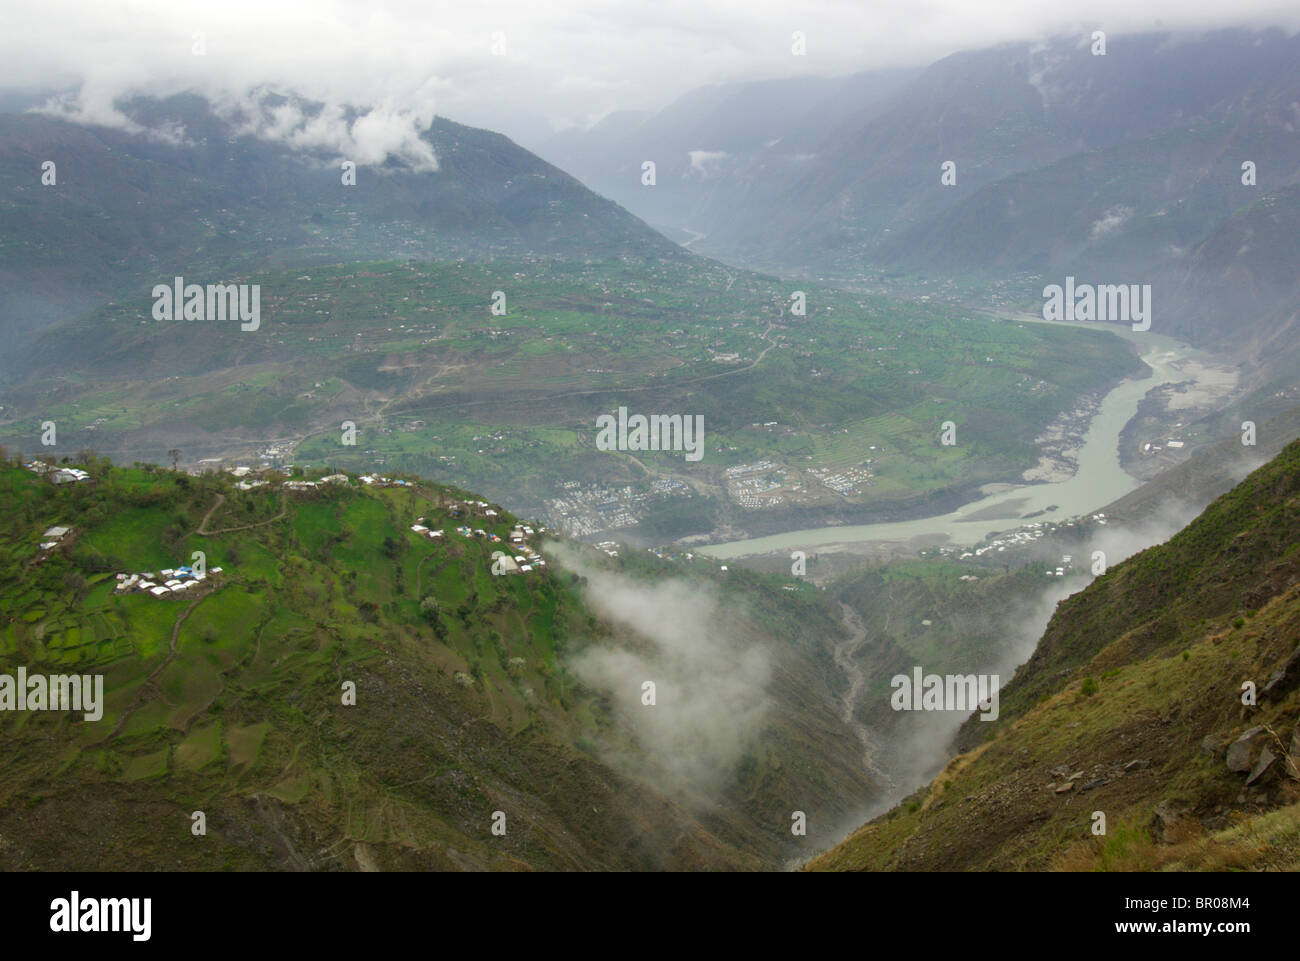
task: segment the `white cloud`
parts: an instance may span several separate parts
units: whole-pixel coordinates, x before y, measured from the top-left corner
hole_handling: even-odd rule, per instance
[[[151,0],[111,4],[96,0],[8,0],[0,6],[0,88],[77,89],[75,116],[116,122],[111,102],[122,93],[165,94],[187,90],[235,101],[265,87],[333,105],[376,106],[378,111],[344,140],[335,126],[302,133],[338,148],[377,151],[394,144],[412,147],[404,131],[434,107],[450,118],[505,131],[528,145],[559,129],[617,109],[657,109],[687,90],[712,82],[805,74],[830,75],[888,66],[925,64],[953,51],[1102,27],[1114,35],[1136,30],[1272,24],[1300,27],[1300,6],[1279,0],[1244,0],[1228,8],[1207,1],[1154,0],[1136,7],[1126,0],[1064,0],[1046,6],[1034,0],[933,0],[921,9],[909,0],[865,4],[857,0],[622,0],[617,5],[598,0],[499,0],[482,4],[429,3],[424,0],[304,0],[270,3],[260,0]],[[807,34],[807,56],[791,56],[790,37],[795,29]],[[506,34],[506,56],[491,54],[492,33]],[[206,56],[192,54],[195,33],[204,34]]]
[[[1090,234],[1092,240],[1098,240],[1118,230],[1132,217],[1133,208],[1123,205],[1118,205],[1107,210],[1104,215],[1091,225]]]
[[[770,652],[753,638],[743,634],[741,613],[723,606],[709,589],[674,579],[650,583],[590,565],[581,553],[566,545],[551,545],[555,560],[586,578],[585,599],[596,611],[622,628],[626,635],[616,644],[589,644],[572,660],[572,668],[585,683],[607,694],[620,718],[634,732],[640,752],[611,754],[607,761],[655,781],[661,789],[683,795],[711,795],[725,784],[736,763],[758,735],[771,702],[766,690],[772,673]],[[643,704],[643,684],[655,683],[655,705]]]
[[[703,177],[707,177],[717,173],[722,160],[726,159],[730,154],[724,151],[690,150],[688,154],[691,172],[697,173]]]

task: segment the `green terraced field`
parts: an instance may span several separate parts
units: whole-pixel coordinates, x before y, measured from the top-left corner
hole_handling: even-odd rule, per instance
[[[565,481],[646,488],[658,478],[684,481],[711,499],[681,514],[681,535],[754,520],[727,496],[723,471],[733,465],[773,458],[790,470],[851,468],[882,452],[878,482],[845,497],[808,482],[786,494],[786,509],[888,514],[942,493],[1015,478],[1038,460],[1033,438],[1063,409],[1137,371],[1141,365],[1126,345],[1108,334],[1021,326],[955,310],[805,285],[807,316],[789,314],[791,284],[702,261],[570,263],[536,260],[445,264],[378,262],[259,274],[267,305],[264,328],[251,335],[203,324],[149,320],[149,301],[127,299],[89,315],[55,345],[39,348],[33,366],[94,357],[95,380],[84,383],[77,404],[51,407],[20,392],[0,428],[0,439],[19,446],[47,416],[61,417],[62,445],[88,446],[121,459],[167,456],[147,432],[169,431],[188,460],[219,453],[250,459],[265,442],[288,442],[298,463],[402,471],[478,489],[522,512],[540,515]],[[595,450],[595,418],[624,404],[633,412],[700,414],[705,424],[704,459],[692,464],[676,454],[646,452],[635,457]],[[941,448],[936,435],[945,419],[960,425],[958,448]],[[343,421],[357,424],[356,446],[340,444]],[[494,290],[506,292],[506,314],[489,311]],[[750,426],[779,423],[775,432]]]

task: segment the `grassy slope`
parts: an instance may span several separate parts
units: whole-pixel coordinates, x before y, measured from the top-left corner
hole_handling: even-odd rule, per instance
[[[1300,709],[1300,696],[1294,688],[1261,698],[1257,707],[1242,707],[1241,683],[1252,679],[1260,689],[1294,650],[1300,634],[1300,552],[1295,545],[1300,516],[1300,443],[1295,443],[1212,505],[1179,535],[1130,559],[1060,605],[1035,655],[1004,692],[1000,722],[967,722],[968,743],[987,731],[989,739],[954,759],[933,783],[811,864],[814,869],[951,869],[1211,867],[1296,867],[1296,777],[1279,762],[1253,786],[1228,770],[1214,749],[1252,725],[1266,728],[1256,744],[1282,756],[1290,747]],[[1106,814],[1108,834],[1094,839],[1089,830],[1095,810]],[[1083,772],[1068,792],[1055,791],[1074,772]]]
[[[859,715],[874,726],[887,729],[900,717],[889,708],[891,676],[900,673],[909,674],[916,664],[928,671],[963,673],[989,669],[1005,645],[1006,626],[1021,599],[1035,596],[1053,581],[1043,574],[1043,564],[1035,563],[1005,572],[984,564],[969,564],[951,560],[931,558],[900,560],[837,580],[834,595],[855,610],[871,639],[858,655],[869,678],[861,693]],[[978,580],[963,582],[961,576],[975,576]]]
[[[858,748],[833,711],[832,675],[819,645],[833,625],[817,606],[754,580],[727,586],[754,642],[780,644],[785,653],[769,692],[778,703],[715,806],[675,799],[602,763],[605,752],[636,750],[602,698],[578,684],[566,669],[566,656],[590,641],[617,646],[625,639],[587,610],[573,576],[559,571],[512,579],[489,575],[489,544],[456,536],[450,508],[461,492],[424,483],[416,490],[332,489],[307,497],[235,491],[227,480],[148,469],[112,469],[100,461],[91,483],[58,489],[25,471],[0,467],[0,668],[104,673],[107,707],[99,723],[54,713],[0,714],[9,757],[0,782],[0,863],[11,868],[316,868],[755,869],[780,865],[812,842],[788,833],[792,797],[819,827],[841,820],[872,788],[855,765]],[[113,572],[154,569],[186,561],[195,549],[226,573],[181,601],[111,594]],[[35,561],[39,533],[56,522],[75,526],[71,544]],[[406,529],[419,514],[450,531],[442,542],[423,540]],[[190,836],[190,814],[207,815],[207,837]],[[507,812],[507,837],[490,835],[491,815]],[[437,626],[421,615],[421,597],[438,603]],[[356,682],[357,705],[342,706],[341,685]],[[473,524],[506,534],[514,520],[504,512],[497,524]],[[650,578],[679,572],[634,567],[629,573]],[[100,826],[86,835],[87,816]]]

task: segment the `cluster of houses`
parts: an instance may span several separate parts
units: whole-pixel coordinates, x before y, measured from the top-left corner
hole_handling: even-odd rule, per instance
[[[546,566],[546,561],[534,548],[525,542],[525,538],[535,534],[533,528],[521,524],[513,529],[509,538],[511,550],[517,552],[513,555],[502,553],[493,559],[494,573],[498,571],[505,574],[526,574]]]
[[[1004,552],[1009,547],[1013,548],[1026,546],[1043,537],[1048,533],[1048,528],[1041,522],[1032,522],[1021,529],[1003,534],[990,541],[984,546],[971,551],[964,551],[959,554],[958,559],[963,560],[981,557],[988,553],[995,552]],[[940,553],[950,554],[954,551],[941,549]]]
[[[528,525],[517,525],[508,537],[510,552],[494,551],[491,563],[495,574],[526,574],[546,566],[546,562],[535,548],[526,542],[527,538],[535,536],[539,531]],[[491,543],[506,543],[501,536],[481,528],[472,528],[462,525],[454,529],[457,534],[468,539],[481,538]],[[431,539],[445,536],[442,530],[432,530],[423,524],[424,518],[422,517],[409,529]],[[485,516],[498,516],[498,512],[490,508],[483,502],[464,502],[480,508]]]
[[[1064,577],[1067,569],[1072,565],[1072,555],[1067,554],[1062,556],[1062,566],[1056,567],[1054,571],[1049,569],[1044,573],[1048,576]]]
[[[383,476],[368,474],[359,476],[360,481],[367,486],[372,486],[384,488],[391,487],[410,487],[415,485],[412,482],[401,479],[395,479]]]
[[[246,466],[238,466],[225,471],[236,479],[235,488],[242,491],[249,491],[268,485],[269,481],[266,476],[268,468],[250,468]],[[285,480],[282,484],[282,489],[289,492],[306,493],[317,489],[324,485],[346,485],[350,483],[348,476],[339,472],[314,480]],[[406,485],[405,481],[392,481],[388,479],[365,475],[360,479],[368,485],[387,486]]]
[[[136,573],[130,574],[120,573],[116,575],[117,584],[113,593],[120,594],[143,592],[159,597],[175,594],[180,594],[201,583],[209,577],[222,573],[222,567],[215,567],[205,572],[195,572],[191,567],[184,566],[174,569],[165,569],[155,573]]]
[[[53,483],[57,485],[80,482],[89,480],[90,475],[84,470],[73,467],[59,467],[34,460],[23,465],[28,470],[37,474],[44,475]]]
[[[256,476],[249,476],[254,473],[251,468],[244,466],[238,466],[225,471],[236,479],[235,488],[242,491],[249,491],[267,485],[268,481],[264,477]]]
[[[332,474],[315,481],[307,480],[287,480],[282,485],[282,489],[293,492],[304,492],[313,490],[325,485],[349,484],[349,480],[345,474]]]

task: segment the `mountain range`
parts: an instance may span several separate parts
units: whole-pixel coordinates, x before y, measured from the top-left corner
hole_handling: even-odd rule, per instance
[[[957,53],[927,67],[706,86],[655,112],[619,112],[526,150],[499,134],[435,117],[397,157],[358,163],[309,132],[341,120],[323,104],[266,90],[237,105],[188,93],[121,100],[98,124],[47,107],[0,117],[0,664],[104,677],[103,718],[30,711],[0,716],[9,758],[0,777],[0,865],[7,869],[414,870],[1294,870],[1300,867],[1300,552],[1300,35],[1226,30],[1060,38]],[[889,540],[874,557],[793,549],[721,564],[702,545],[815,528],[933,518],[1076,466],[1106,397],[1158,367],[1175,371],[1146,395],[1104,459],[1146,481],[1126,496],[1075,517],[1001,502],[966,517],[991,528],[969,551],[935,531]],[[1151,332],[1038,324],[1046,284],[1150,285]],[[890,678],[924,670],[1002,673],[997,714],[899,712]],[[701,418],[700,463],[671,448],[602,450],[597,419],[625,409]],[[159,316],[155,289],[180,282],[256,288],[261,323],[242,331],[236,317]]]
[[[1157,33],[1110,37],[1101,56],[1091,35],[957,53],[916,72],[862,73],[839,81],[789,80],[705,88],[650,116],[613,116],[585,133],[562,133],[537,149],[653,225],[693,235],[692,249],[788,275],[822,276],[854,284],[898,286],[939,296],[989,297],[1040,310],[1040,287],[1072,275],[1092,283],[1151,283],[1158,301],[1156,330],[1205,346],[1250,351],[1294,321],[1297,299],[1294,275],[1300,123],[1300,39],[1277,31],[1228,30],[1202,34]],[[658,159],[658,183],[641,185],[640,163]],[[942,183],[944,163],[956,164],[953,184]]]

